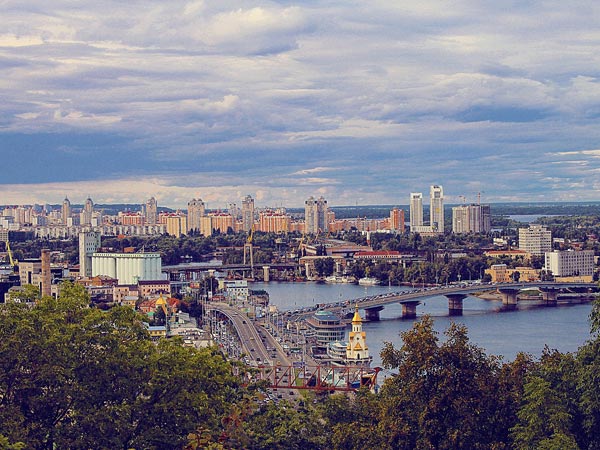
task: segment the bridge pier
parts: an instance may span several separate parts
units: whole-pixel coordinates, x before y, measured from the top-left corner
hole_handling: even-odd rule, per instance
[[[412,300],[414,301],[407,301],[401,302],[402,310],[402,318],[416,318],[417,314],[416,313],[416,308],[421,302],[417,300]]]
[[[499,288],[498,290],[502,297],[503,309],[508,310],[513,310],[517,308],[517,297],[520,289],[512,288]]]
[[[545,288],[541,290],[542,296],[542,298],[546,304],[546,306],[556,306],[558,297],[559,289]]]
[[[265,282],[269,282],[270,280],[270,271],[269,273],[270,266],[263,266],[263,281]]]
[[[459,316],[463,314],[463,301],[468,295],[459,293],[457,294],[448,294],[444,295],[448,298],[448,308],[450,316]]]
[[[379,313],[385,308],[382,306],[378,306],[374,307],[365,309],[366,315],[366,319],[370,321],[380,321],[380,317]]]

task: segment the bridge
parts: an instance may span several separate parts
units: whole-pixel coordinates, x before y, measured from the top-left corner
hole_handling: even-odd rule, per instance
[[[266,330],[256,326],[254,322],[238,309],[223,303],[213,303],[208,306],[213,314],[217,314],[231,323],[237,334],[244,353],[250,358],[248,365],[251,369],[242,374],[246,381],[265,380],[274,391],[280,389],[288,391],[286,397],[290,399],[289,393],[294,390],[310,390],[318,392],[355,391],[362,387],[370,389],[375,389],[377,382],[377,376],[382,368],[372,368],[357,366],[327,366],[311,364],[307,364],[303,361],[291,361],[279,345],[274,344],[275,340]],[[273,346],[270,351],[265,345],[263,338]]]
[[[547,306],[556,306],[560,294],[590,294],[598,291],[598,285],[594,283],[568,283],[541,282],[537,283],[511,283],[454,285],[426,288],[410,291],[393,292],[328,304],[320,304],[318,309],[327,310],[343,316],[356,304],[365,311],[367,320],[379,320],[379,312],[383,310],[385,305],[399,303],[402,307],[402,318],[416,318],[416,309],[422,299],[442,295],[448,299],[448,305],[449,315],[462,315],[463,309],[463,300],[471,294],[483,291],[495,290],[500,294],[505,310],[516,309],[518,301],[518,295],[523,290],[537,290],[541,292],[542,299]],[[296,318],[301,319],[312,315],[317,308],[307,308],[291,314]]]
[[[272,271],[282,272],[289,271],[296,272],[298,268],[297,263],[293,263],[279,262],[281,263],[256,264],[252,265],[248,264],[231,264],[209,263],[195,263],[171,265],[162,266],[161,271],[167,274],[169,281],[197,281],[203,279],[204,273],[210,271],[216,271],[228,274],[236,274],[253,278],[253,272],[259,270],[263,270],[263,279],[268,282]]]

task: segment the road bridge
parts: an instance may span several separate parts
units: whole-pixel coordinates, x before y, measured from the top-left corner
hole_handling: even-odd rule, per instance
[[[266,380],[272,390],[287,390],[287,398],[291,398],[289,393],[293,390],[310,390],[318,392],[349,391],[355,391],[362,387],[375,389],[377,381],[377,376],[382,368],[370,368],[362,366],[330,366],[307,364],[303,361],[291,361],[279,346],[274,344],[270,351],[264,345],[260,334],[269,332],[258,327],[241,311],[224,303],[213,303],[208,306],[210,311],[222,316],[232,323],[235,329],[245,353],[251,357],[249,366],[254,367],[253,371],[247,372],[243,377],[248,381]],[[271,338],[271,342],[276,342],[272,336],[266,336]]]
[[[501,295],[504,309],[516,309],[519,293],[523,290],[540,290],[543,299],[549,307],[556,305],[560,294],[573,294],[577,293],[587,295],[598,291],[598,285],[594,283],[568,283],[540,282],[538,283],[510,283],[488,284],[454,285],[424,288],[411,291],[392,292],[345,301],[326,304],[320,304],[318,308],[305,308],[291,314],[295,318],[302,319],[314,314],[316,309],[327,310],[343,316],[350,312],[355,304],[365,311],[367,320],[378,320],[380,311],[388,304],[398,303],[402,305],[403,317],[415,317],[417,307],[423,299],[436,296],[445,296],[448,300],[449,315],[461,315],[463,310],[463,300],[468,296],[477,292],[495,290]]]
[[[196,263],[193,263],[162,266],[161,271],[167,274],[169,281],[198,281],[204,278],[204,273],[211,271],[216,271],[225,273],[227,275],[247,276],[253,279],[253,272],[260,270],[263,272],[263,277],[267,282],[270,277],[270,273],[275,272],[297,271],[298,267],[297,263],[285,263],[280,263],[258,264],[255,265],[245,264]]]

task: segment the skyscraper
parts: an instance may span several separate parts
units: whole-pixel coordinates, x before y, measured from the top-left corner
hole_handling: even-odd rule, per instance
[[[436,185],[432,185],[430,188],[430,224],[432,231],[442,233],[444,232],[444,217],[443,190],[442,186]]]
[[[466,233],[488,233],[491,229],[491,222],[490,205],[471,204],[473,205],[463,205],[452,208],[452,231],[457,234]]]
[[[62,224],[64,225],[68,225],[68,220],[71,216],[72,212],[71,209],[71,205],[69,200],[66,196],[62,204],[61,214]]]
[[[90,197],[88,197],[85,202],[83,210],[80,215],[80,224],[84,226],[87,225],[91,225],[92,223],[92,218],[94,211],[94,206],[93,202]]]
[[[254,223],[254,202],[253,198],[248,194],[242,201],[242,227],[244,232],[250,232]]]
[[[187,215],[187,231],[195,231],[200,233],[201,227],[201,218],[205,216],[205,205],[202,199],[193,199],[188,202]]]
[[[410,193],[410,200],[409,204],[410,208],[410,227],[411,231],[415,231],[416,227],[423,227],[423,212],[422,193]]]
[[[320,231],[328,231],[327,215],[328,211],[327,201],[321,196],[318,200],[311,196],[305,202],[305,232],[308,233],[316,234]]]
[[[157,203],[156,198],[152,197],[145,203],[145,223],[149,225],[153,225],[157,224],[158,218],[157,207]]]

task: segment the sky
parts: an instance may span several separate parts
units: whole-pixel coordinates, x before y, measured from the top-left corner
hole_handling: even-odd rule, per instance
[[[60,203],[66,195],[75,204],[89,196],[97,203],[142,203],[153,195],[160,206],[185,207],[192,198],[202,198],[209,208],[222,208],[251,194],[257,206],[302,206],[309,196],[324,196],[330,205],[407,204],[410,192],[422,192],[427,199],[430,184],[443,185],[446,202],[475,201],[479,192],[483,202],[532,201],[600,201],[600,1],[574,1],[333,0],[277,1],[67,1],[9,0],[0,2],[0,204]]]

